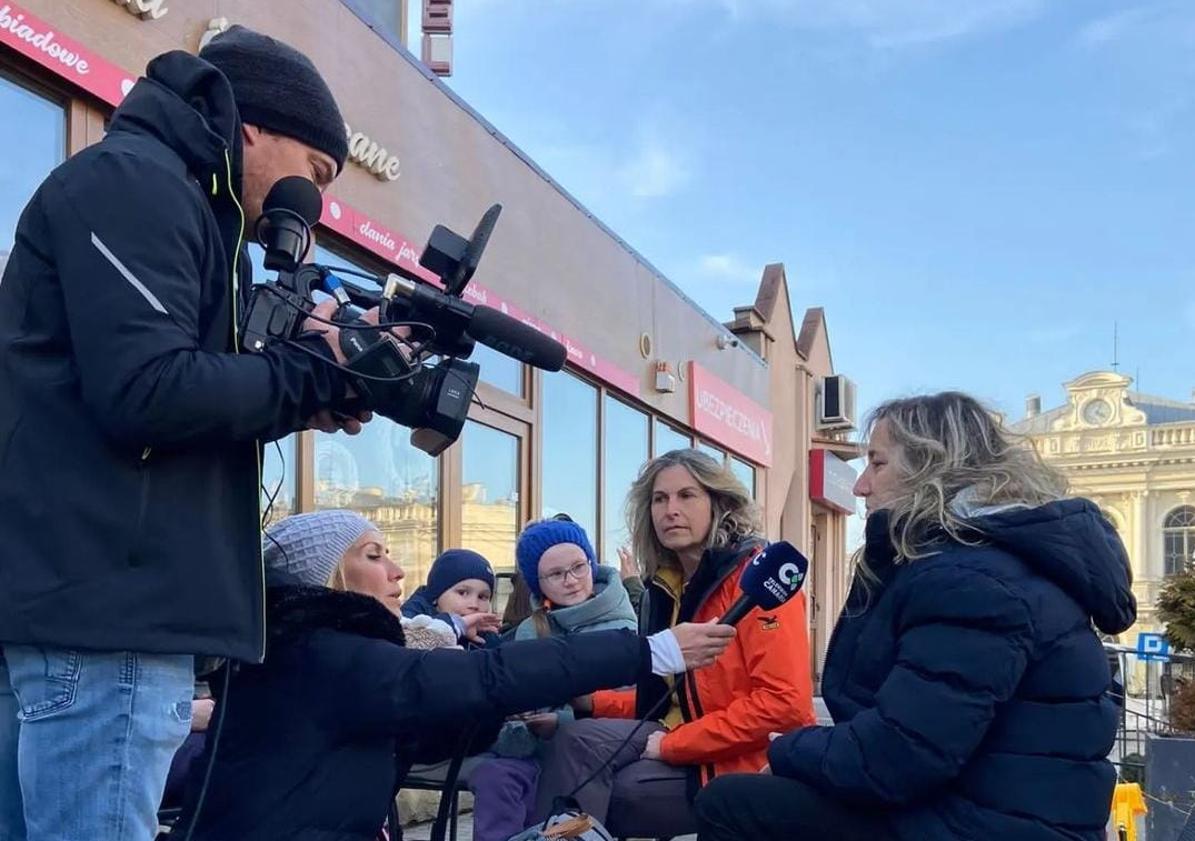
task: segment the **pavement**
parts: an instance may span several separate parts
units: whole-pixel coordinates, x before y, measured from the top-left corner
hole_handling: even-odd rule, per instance
[[[428,841],[430,837],[431,824],[422,824],[411,827],[404,828],[404,841]],[[473,835],[472,814],[463,814],[459,819],[457,841],[472,841]],[[680,836],[673,841],[696,841],[696,835]]]

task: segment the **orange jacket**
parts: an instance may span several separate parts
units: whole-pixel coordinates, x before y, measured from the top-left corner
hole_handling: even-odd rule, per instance
[[[661,743],[662,758],[671,765],[696,766],[700,786],[721,774],[758,772],[766,763],[770,732],[787,732],[815,723],[812,699],[812,681],[804,594],[799,595],[775,611],[753,610],[737,624],[737,636],[724,654],[711,666],[683,675],[684,687],[678,694],[684,721],[669,732]],[[650,634],[682,621],[704,622],[724,615],[742,592],[737,583],[742,570],[762,545],[755,543],[727,550],[707,552],[697,572],[681,592],[679,609],[668,575],[657,575],[647,583],[640,628]],[[665,683],[656,677],[634,689],[597,692],[594,697],[594,717],[631,718],[644,715],[665,690]]]

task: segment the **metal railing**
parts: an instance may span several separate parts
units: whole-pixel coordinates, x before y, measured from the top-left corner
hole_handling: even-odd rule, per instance
[[[1168,835],[1178,841],[1195,841],[1195,812],[1188,803],[1173,800],[1157,789],[1158,781],[1150,781],[1146,777],[1150,737],[1176,734],[1170,715],[1170,700],[1180,681],[1195,683],[1195,656],[1183,654],[1168,654],[1164,662],[1142,658],[1137,649],[1105,643],[1105,650],[1115,665],[1116,679],[1112,693],[1120,708],[1120,721],[1109,758],[1116,767],[1120,781],[1139,783],[1149,811],[1164,810],[1172,814],[1165,821],[1165,826],[1174,827],[1174,818],[1179,820],[1178,836]],[[1141,691],[1125,692],[1126,683]],[[1150,831],[1154,828],[1151,814]],[[1137,680],[1126,680],[1133,675]]]
[[[1195,655],[1169,654],[1167,662],[1141,661],[1136,649],[1105,643],[1106,652],[1117,660],[1119,681],[1112,694],[1120,708],[1120,720],[1112,752],[1109,757],[1117,766],[1122,779],[1129,782],[1140,782],[1144,779],[1146,743],[1149,735],[1166,735],[1175,733],[1170,721],[1170,698],[1180,681],[1195,682]],[[1143,688],[1143,692],[1125,693],[1126,684]],[[1130,681],[1129,677],[1144,669],[1144,680]]]

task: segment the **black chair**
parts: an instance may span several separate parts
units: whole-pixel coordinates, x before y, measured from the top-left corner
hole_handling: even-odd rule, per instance
[[[461,768],[480,725],[465,728],[455,752],[451,759],[444,779],[426,778],[407,772],[398,789],[437,791],[442,794],[437,814],[430,837],[431,841],[457,841],[460,793],[466,789],[466,785],[460,778]],[[396,801],[392,801],[391,823],[397,826],[398,819]]]
[[[435,791],[441,793],[441,800],[431,835],[432,841],[442,841],[446,836],[449,841],[458,841],[459,795],[467,786],[459,779],[459,765],[455,756],[445,779],[425,778],[409,773],[401,785],[402,789],[417,791]]]

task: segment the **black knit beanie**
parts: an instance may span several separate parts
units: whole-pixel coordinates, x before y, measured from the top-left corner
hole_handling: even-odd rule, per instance
[[[348,147],[344,121],[330,89],[309,58],[289,45],[239,25],[234,25],[211,40],[198,56],[219,69],[229,80],[242,121],[293,138],[329,155],[336,161],[339,173],[347,159]]]

